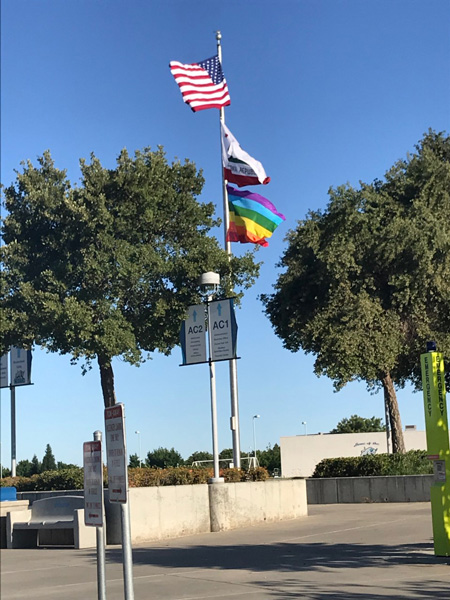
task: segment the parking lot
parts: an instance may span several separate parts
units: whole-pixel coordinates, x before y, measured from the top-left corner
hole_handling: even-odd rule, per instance
[[[410,503],[406,504],[356,504],[311,506],[309,517],[232,531],[192,536],[138,545],[133,548],[135,600],[251,599],[291,599],[295,598],[353,600],[450,598],[450,558],[436,558],[433,552],[430,503]],[[25,599],[29,600],[62,598],[72,600],[97,598],[96,550],[50,549],[30,550],[1,550],[1,600]],[[121,547],[107,548],[106,564],[107,600],[124,599]]]

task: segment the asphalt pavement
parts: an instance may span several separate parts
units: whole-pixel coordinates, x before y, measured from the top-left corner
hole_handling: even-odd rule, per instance
[[[429,599],[450,600],[450,558],[435,557],[432,543],[431,508],[429,503],[410,503],[406,504],[359,504],[310,506],[308,517],[231,531],[198,535],[137,545],[133,547],[134,600],[185,600],[318,599],[348,600]],[[45,599],[84,600],[97,598],[97,567],[95,550],[51,549],[1,550],[1,600],[32,600]],[[115,546],[106,550],[106,599],[111,600],[125,599],[121,547]]]

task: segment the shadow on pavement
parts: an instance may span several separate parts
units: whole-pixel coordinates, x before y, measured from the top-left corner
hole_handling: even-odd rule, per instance
[[[133,563],[175,568],[215,568],[228,570],[243,569],[256,572],[281,572],[318,571],[328,569],[338,569],[405,566],[450,564],[450,558],[434,557],[433,547],[431,543],[407,544],[394,546],[340,543],[336,544],[312,543],[285,543],[256,545],[244,544],[235,546],[219,545],[201,545],[185,547],[171,547],[133,548]],[[122,562],[121,548],[107,549],[107,562]]]
[[[387,586],[382,583],[365,585],[359,584],[344,586],[342,591],[336,590],[336,586],[327,590],[322,585],[318,587],[317,583],[306,583],[296,580],[283,579],[282,588],[279,581],[254,581],[253,584],[265,588],[265,592],[270,594],[278,600],[284,599],[305,598],[309,600],[390,600],[431,600],[437,598],[443,600],[449,597],[449,586],[441,582],[437,583],[433,581],[422,581],[405,585],[400,589],[394,586]],[[374,585],[376,585],[377,590],[374,594]]]

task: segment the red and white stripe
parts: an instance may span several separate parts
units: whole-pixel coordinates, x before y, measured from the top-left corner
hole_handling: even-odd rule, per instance
[[[230,97],[225,77],[220,84],[215,85],[208,73],[201,66],[194,64],[183,64],[177,61],[171,61],[169,66],[174,77],[181,91],[185,103],[189,104],[193,111],[197,111],[212,108],[221,108],[230,105]]]

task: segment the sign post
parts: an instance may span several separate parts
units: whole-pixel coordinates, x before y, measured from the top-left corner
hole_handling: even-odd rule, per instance
[[[214,483],[222,483],[224,479],[220,477],[217,424],[217,410],[215,368],[215,362],[226,360],[236,359],[237,326],[234,312],[233,299],[228,299],[213,301],[213,296],[209,295],[207,301],[209,360],[206,360],[206,347],[204,322],[205,308],[203,304],[189,307],[188,316],[182,324],[180,335],[183,362],[181,366],[208,362],[210,373],[211,414],[212,430],[212,441],[214,472],[214,476],[209,482]],[[203,276],[208,277],[207,285],[217,286],[220,281],[219,275],[208,273]],[[210,280],[211,275],[217,278]]]
[[[107,455],[109,502],[120,503],[121,507],[122,541],[124,584],[125,600],[134,600],[134,590],[133,586],[131,534],[128,498],[128,482],[125,425],[125,408],[123,404],[117,404],[105,409],[105,422]]]
[[[86,526],[96,526],[97,559],[97,580],[98,600],[106,600],[105,557],[104,523],[103,480],[103,468],[102,451],[101,432],[97,430],[94,434],[94,441],[83,443],[84,490],[85,508],[84,510]]]
[[[450,556],[450,455],[448,421],[447,413],[445,389],[443,354],[435,351],[436,347],[434,343],[428,343],[430,351],[421,355],[421,362],[425,416],[428,458],[433,461],[434,481],[431,487],[431,502],[434,546],[435,556]]]
[[[230,360],[236,358],[237,325],[234,312],[233,299],[229,298],[230,299],[212,301],[208,303],[209,334],[211,342],[211,350],[210,359],[213,361]]]
[[[182,351],[183,365],[203,363],[207,362],[206,351],[205,306],[202,304],[188,307],[188,317],[183,321],[180,334],[180,338]]]
[[[21,348],[11,347],[9,355],[10,371],[8,374],[8,354],[3,355],[0,360],[0,388],[10,387],[11,415],[11,476],[16,477],[16,401],[15,390],[16,386],[31,385],[31,367],[32,355],[31,350],[25,350]]]

